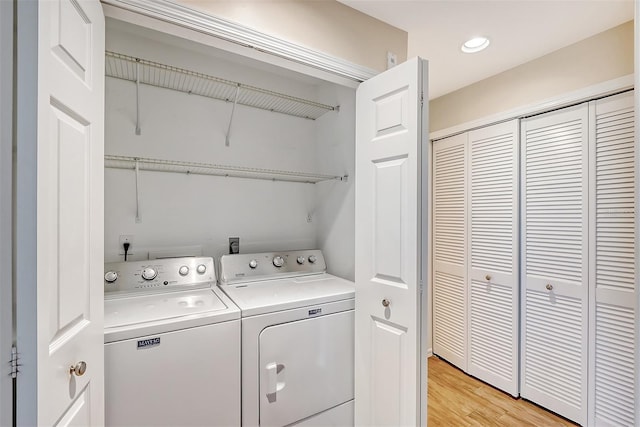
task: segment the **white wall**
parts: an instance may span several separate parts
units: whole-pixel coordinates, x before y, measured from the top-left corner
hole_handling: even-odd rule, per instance
[[[314,218],[317,218],[318,235],[318,245],[323,251],[329,272],[338,276],[353,280],[355,275],[355,146],[355,91],[350,89],[327,84],[322,86],[319,92],[319,102],[337,102],[340,107],[340,112],[327,114],[317,120],[317,137],[316,156],[319,169],[333,175],[349,175],[347,182],[335,181],[324,182],[316,185],[317,197]]]
[[[313,1],[301,0],[268,1],[260,0],[219,0],[213,1],[191,0],[177,0],[184,5],[249,27],[273,36],[332,55],[339,58],[380,71],[386,70],[386,56],[388,51],[397,53],[399,64],[407,59],[408,33],[334,0]]]
[[[273,169],[336,174],[353,173],[353,91],[345,88],[329,91],[330,86],[319,88],[317,81],[287,73],[251,70],[242,59],[239,64],[217,57],[211,49],[192,51],[184,44],[153,33],[154,40],[132,36],[119,24],[111,21],[107,35],[107,49],[203,72],[294,95],[318,100],[334,105],[345,103],[348,107],[338,113],[330,112],[316,122],[237,105],[229,147],[225,147],[225,135],[232,104],[154,87],[142,85],[140,103],[142,135],[135,136],[135,86],[130,82],[106,78],[105,154],[111,154]],[[105,176],[105,262],[122,260],[119,235],[133,235],[132,259],[146,259],[149,251],[188,246],[200,246],[204,255],[218,257],[228,251],[228,237],[240,237],[240,252],[251,252],[322,247],[326,250],[338,249],[347,253],[338,263],[329,254],[328,262],[333,271],[345,277],[353,277],[353,195],[351,184],[337,182],[318,185],[144,171],[140,172],[140,206],[142,223],[135,223],[135,184],[133,171],[106,168]],[[326,239],[318,240],[319,234],[336,232],[346,239],[327,244]],[[336,187],[336,191],[319,191],[323,188]]]

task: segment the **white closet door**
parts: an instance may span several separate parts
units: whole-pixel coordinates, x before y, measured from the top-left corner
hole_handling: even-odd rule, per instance
[[[469,156],[469,179],[468,234],[470,241],[468,252],[469,265],[468,276],[468,373],[515,396],[518,395],[519,302],[518,241],[518,120],[506,122],[469,132],[468,142]]]
[[[591,131],[590,138],[590,177],[591,187],[590,210],[593,214],[590,219],[590,274],[593,292],[590,296],[590,385],[589,425],[608,426],[634,426],[634,355],[635,351],[634,332],[635,277],[634,226],[634,123],[633,91],[623,94],[592,102],[590,106]]]
[[[586,424],[587,420],[588,234],[588,104],[577,106],[522,120],[522,239],[522,318],[521,395],[526,398],[581,424]]]
[[[433,226],[434,234],[433,246],[434,254],[433,299],[433,353],[466,371],[467,367],[467,302],[466,275],[467,265],[466,206],[467,158],[466,153],[467,133],[435,142],[433,148],[433,172],[434,182],[433,186],[434,220]]]

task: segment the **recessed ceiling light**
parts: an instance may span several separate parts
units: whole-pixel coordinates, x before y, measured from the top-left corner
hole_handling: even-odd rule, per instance
[[[488,38],[484,37],[474,37],[464,43],[461,47],[462,52],[467,53],[473,53],[478,52],[484,49],[489,46],[490,42]]]

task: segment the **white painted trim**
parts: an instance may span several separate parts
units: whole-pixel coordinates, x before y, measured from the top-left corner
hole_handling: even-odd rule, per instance
[[[431,347],[427,349],[427,351],[426,355],[427,359],[433,357],[434,355]]]
[[[12,425],[13,413],[13,392],[10,363],[5,363],[11,358],[11,349],[13,342],[13,314],[12,253],[13,249],[12,238],[12,209],[13,205],[12,174],[12,161],[13,97],[13,1],[0,1],[0,64],[0,353],[1,359],[4,363],[0,363],[0,425],[5,426]]]
[[[16,327],[16,341],[20,356],[21,370],[17,378],[16,415],[17,425],[38,425],[37,350],[37,320],[34,309],[37,305],[37,273],[35,268],[37,253],[36,209],[37,205],[37,136],[38,100],[38,24],[39,2],[19,1],[14,3],[17,9],[17,49],[16,72],[20,79],[16,79],[16,125],[15,182],[14,253],[15,260],[14,264]]]
[[[565,107],[585,101],[634,88],[634,75],[627,75],[622,77],[614,79],[564,94],[502,112],[433,132],[431,135],[432,140],[438,140],[464,132],[497,123],[509,120],[533,115]]]
[[[102,3],[186,28],[282,58],[359,82],[364,81],[379,73],[374,70],[295,43],[281,39],[222,18],[216,17],[208,14],[168,0],[102,0]]]
[[[635,405],[635,424],[640,426],[640,352],[638,348],[640,341],[640,321],[637,319],[640,314],[640,258],[636,254],[635,263],[635,292],[636,296],[635,313]],[[640,91],[636,90],[634,95],[635,99],[635,188],[636,195],[635,202],[635,254],[640,253],[640,219],[640,197],[637,197],[640,187]],[[640,2],[636,0],[635,5],[634,36],[634,80],[636,87],[640,87]]]

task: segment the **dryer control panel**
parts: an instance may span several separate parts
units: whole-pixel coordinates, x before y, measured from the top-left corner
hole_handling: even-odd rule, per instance
[[[326,272],[326,265],[322,252],[318,250],[298,250],[294,251],[225,255],[220,258],[220,283],[225,284],[249,282],[277,278],[299,276]]]
[[[212,257],[185,257],[138,261],[105,263],[104,286],[105,295],[116,293],[166,291],[175,291],[198,287],[210,287],[216,282],[214,263]]]

